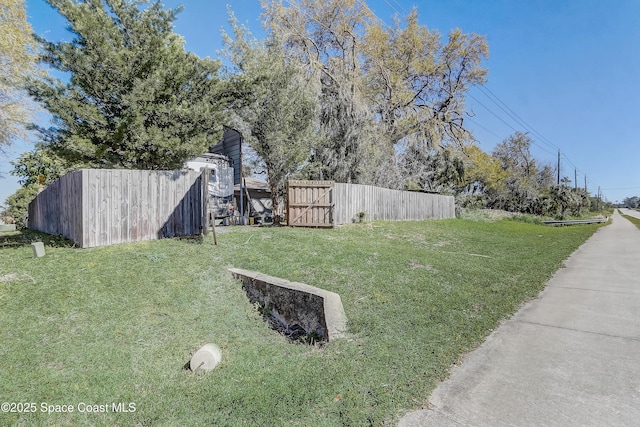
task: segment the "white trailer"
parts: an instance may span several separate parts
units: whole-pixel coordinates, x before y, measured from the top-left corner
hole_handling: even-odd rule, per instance
[[[186,161],[185,167],[200,172],[207,168],[211,170],[210,179],[208,185],[208,189],[210,200],[209,209],[215,219],[230,216],[231,212],[229,208],[233,204],[234,186],[234,171],[233,162],[226,156],[219,154],[206,153],[196,158]]]

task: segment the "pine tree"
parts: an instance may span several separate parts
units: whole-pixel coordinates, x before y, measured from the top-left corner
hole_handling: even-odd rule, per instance
[[[64,73],[67,78],[63,81],[49,77],[31,81],[28,90],[54,117],[54,125],[47,129],[39,128],[46,142],[54,152],[71,162],[82,162],[91,166],[146,169],[178,169],[187,158],[200,154],[220,139],[223,125],[223,85],[217,76],[219,62],[186,52],[183,39],[173,32],[173,23],[179,10],[165,10],[160,2],[149,3],[145,0],[46,0],[68,20],[68,28],[75,36],[72,41],[52,42],[39,38],[43,47],[42,62]]]

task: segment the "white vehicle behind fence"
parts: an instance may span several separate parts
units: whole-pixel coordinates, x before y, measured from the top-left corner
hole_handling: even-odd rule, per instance
[[[206,153],[196,158],[186,161],[185,167],[197,171],[202,171],[205,167],[211,169],[210,179],[208,185],[209,199],[209,210],[214,218],[228,217],[231,213],[229,209],[233,202],[234,184],[234,174],[233,163],[228,157],[218,154]]]

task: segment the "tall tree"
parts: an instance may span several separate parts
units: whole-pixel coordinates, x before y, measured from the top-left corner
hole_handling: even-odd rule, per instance
[[[418,24],[418,10],[414,9],[403,21],[396,19],[394,27],[385,28],[380,25],[370,25],[367,30],[364,51],[368,101],[374,107],[385,140],[393,144],[408,138],[414,143],[436,149],[440,144],[455,143],[461,145],[474,139],[464,124],[465,104],[465,94],[470,87],[484,83],[488,69],[482,67],[482,60],[488,56],[488,46],[484,37],[476,34],[465,34],[459,29],[451,30],[445,44],[439,32]]]
[[[502,167],[509,175],[506,182],[508,190],[500,195],[498,207],[511,211],[518,211],[534,213],[536,200],[539,198],[538,171],[537,163],[530,150],[533,141],[529,134],[517,131],[495,147],[492,155],[501,162]]]
[[[35,106],[22,89],[24,76],[33,76],[37,74],[35,49],[36,45],[35,40],[32,36],[32,29],[26,19],[24,0],[3,0],[0,6],[0,150],[11,143],[16,139],[25,135],[26,125],[30,122]]]
[[[234,39],[225,34],[226,55],[234,65],[233,77],[239,102],[235,110],[240,122],[236,125],[245,131],[248,143],[258,156],[266,174],[271,191],[274,221],[277,225],[281,220],[280,207],[285,198],[287,180],[300,171],[310,155],[317,96],[314,85],[308,83],[305,72],[297,62],[287,62],[277,38],[261,42],[247,40],[248,31],[238,24],[235,18],[231,14],[231,22],[234,29]]]
[[[494,150],[493,155],[501,162],[503,169],[512,171],[529,178],[535,177],[537,170],[536,161],[530,151],[532,139],[529,134],[516,131],[515,133],[496,146]]]
[[[65,73],[69,79],[65,82],[51,78],[31,80],[28,91],[54,115],[54,126],[40,130],[44,139],[56,153],[71,161],[82,161],[94,167],[115,167],[149,169],[169,169],[181,167],[186,158],[200,154],[220,139],[223,122],[223,88],[217,76],[219,62],[207,58],[203,59],[185,51],[183,39],[172,31],[173,23],[179,10],[165,10],[159,1],[151,3],[145,0],[46,0],[69,21],[68,27],[75,37],[71,42],[51,42],[40,38],[43,47],[42,62]]]
[[[394,168],[377,168],[380,164],[390,166],[393,162],[380,162],[380,156],[368,156],[373,153],[393,155],[393,147],[400,143],[410,143],[427,155],[429,150],[451,142],[463,144],[474,139],[462,124],[465,110],[464,95],[470,86],[484,83],[486,71],[480,64],[489,53],[484,37],[452,30],[446,43],[442,43],[440,34],[418,24],[418,16],[415,10],[403,21],[398,20],[393,28],[386,28],[362,0],[293,0],[284,5],[281,1],[263,0],[267,25],[270,31],[282,39],[289,55],[309,69],[310,76],[318,80],[322,86],[320,123],[321,135],[313,160],[324,165],[325,177],[343,181],[382,180],[377,174],[366,173],[365,169],[390,170]]]
[[[623,202],[624,206],[628,208],[635,209],[639,207],[640,205],[640,197],[636,196],[632,196],[634,197],[628,197],[624,198]]]
[[[557,173],[556,167],[549,164],[545,164],[538,170],[537,177],[537,181],[539,186],[544,187],[550,187],[556,184],[556,171]]]
[[[365,166],[363,152],[376,139],[372,127],[374,118],[363,96],[362,45],[367,25],[374,17],[364,2],[356,0],[302,0],[288,2],[288,8],[278,1],[263,0],[266,22],[272,35],[282,41],[289,57],[296,60],[306,68],[310,78],[320,85],[319,133],[310,164],[316,178],[332,179],[342,182],[359,182]]]

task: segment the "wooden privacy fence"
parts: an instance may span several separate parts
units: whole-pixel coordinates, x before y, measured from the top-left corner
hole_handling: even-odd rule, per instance
[[[360,213],[364,213],[366,219],[371,220],[398,221],[455,218],[455,200],[453,196],[426,193],[395,190],[366,185],[336,183],[334,198],[335,207],[334,219],[336,224],[342,224],[351,222],[358,218]]]
[[[287,224],[291,226],[324,227],[354,222],[362,215],[368,220],[384,220],[388,221],[405,220],[442,219],[455,217],[455,204],[454,197],[435,194],[394,190],[367,185],[338,183],[331,181],[306,181],[292,180],[288,182],[287,197]]]
[[[67,174],[43,190],[30,204],[28,210],[28,228],[52,234],[64,236],[84,248],[127,242],[206,233],[207,197],[205,180],[200,172],[189,171],[110,170],[106,169],[85,169]]]

